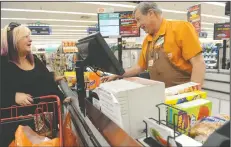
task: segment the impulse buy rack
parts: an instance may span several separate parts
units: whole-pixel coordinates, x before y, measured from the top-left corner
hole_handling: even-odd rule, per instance
[[[170,141],[171,140],[175,142],[177,146],[178,147],[183,147],[183,145],[175,139],[183,134],[187,133],[187,131],[186,130],[179,127],[178,126],[178,122],[179,117],[178,114],[173,114],[173,123],[168,122],[168,118],[169,114],[168,112],[169,108],[174,109],[180,111],[182,115],[187,115],[187,112],[177,108],[171,106],[163,103],[160,104],[156,105],[156,106],[158,110],[158,120],[154,118],[149,118],[147,119],[154,120],[157,124],[162,125],[170,129],[173,129],[173,135],[170,135],[170,133],[167,137],[167,144],[165,145],[161,144],[159,141],[155,140],[148,134],[149,128],[148,129],[148,124],[145,120],[143,121],[145,125],[145,129],[144,130],[145,134],[145,138],[139,139],[137,140],[141,143],[146,146],[148,145],[149,146],[162,147],[167,146],[167,147],[171,146]],[[166,110],[166,120],[161,120],[161,115],[160,106],[164,106]],[[177,130],[179,130],[183,133],[181,133]]]

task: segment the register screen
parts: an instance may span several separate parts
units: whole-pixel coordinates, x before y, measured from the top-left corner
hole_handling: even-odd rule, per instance
[[[118,13],[101,13],[103,14],[99,14],[99,28],[100,32],[102,35],[103,36],[119,36],[119,28],[120,18],[120,14]]]

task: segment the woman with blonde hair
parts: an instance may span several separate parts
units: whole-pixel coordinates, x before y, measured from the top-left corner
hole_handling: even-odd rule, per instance
[[[60,100],[65,102],[69,102],[71,98],[66,98],[64,101],[64,96],[58,87],[53,75],[49,72],[45,65],[34,55],[32,54],[31,49],[31,45],[32,41],[30,36],[31,32],[28,27],[21,25],[17,23],[11,23],[2,30],[1,35],[1,103],[1,107],[8,107],[15,104],[24,106],[29,105],[33,103],[33,97],[37,97],[45,95],[55,95],[59,96]]]

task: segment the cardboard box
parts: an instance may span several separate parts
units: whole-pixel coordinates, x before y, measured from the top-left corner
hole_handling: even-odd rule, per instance
[[[172,108],[169,107],[168,110],[168,122],[172,124],[173,124],[173,120],[174,114],[177,114],[177,117],[175,117],[175,125],[179,126],[178,127],[178,131],[183,133],[188,134],[188,132],[191,127],[196,121],[201,119],[204,117],[210,116],[211,115],[212,107],[212,102],[206,99],[199,99],[195,100],[176,105]],[[181,109],[179,110],[175,109],[173,109],[176,108]],[[188,113],[184,113],[184,111],[187,112]],[[182,131],[185,130],[186,132]],[[184,110],[182,111],[180,111],[180,110]]]
[[[195,92],[191,92],[177,95],[170,96],[166,96],[165,104],[172,105],[174,105],[190,101],[198,99],[205,99],[207,97],[207,93],[202,91],[193,91]]]
[[[170,87],[165,89],[165,95],[168,96],[181,94],[190,92],[194,91],[198,91],[200,89],[200,85],[199,83],[189,82],[187,83],[178,85]]]

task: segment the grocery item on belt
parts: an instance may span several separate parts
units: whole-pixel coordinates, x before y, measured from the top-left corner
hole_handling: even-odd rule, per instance
[[[198,91],[200,89],[200,85],[199,83],[191,82],[187,82],[189,83],[181,84],[176,86],[170,87],[165,89],[165,95],[168,96],[174,95],[181,94],[194,91]]]
[[[190,137],[191,137],[198,141],[202,143],[204,143],[207,139],[214,131],[222,126],[226,122],[230,120],[229,116],[227,115],[220,115],[218,116],[212,116],[206,117],[195,123],[195,125],[191,128],[189,133]]]
[[[207,97],[207,93],[203,91],[193,91],[195,92],[191,92],[177,95],[167,96],[166,95],[165,104],[172,105],[174,105],[190,101],[198,99],[202,99],[200,98],[205,99]]]
[[[167,146],[168,144],[168,136],[169,136],[173,137],[174,135],[174,131],[171,129],[161,124],[159,124],[153,120],[151,120],[147,118],[144,119],[147,124],[147,126],[148,134],[155,140],[164,146]],[[176,147],[176,143],[175,140],[170,138],[169,141],[170,147],[173,146],[171,147]]]
[[[64,75],[67,81],[69,87],[71,87],[75,86],[76,82],[76,73],[74,72],[64,72]]]
[[[199,120],[203,118],[211,115],[212,106],[212,102],[206,99],[198,99],[192,101],[183,103],[176,105],[173,106],[173,108],[168,107],[168,122],[172,124],[173,124],[173,120],[174,114],[177,114],[177,117],[175,117],[175,126],[177,123],[178,127],[178,131],[186,134],[187,135],[190,128],[195,124],[197,120]],[[173,109],[176,108],[180,109],[181,110]]]

